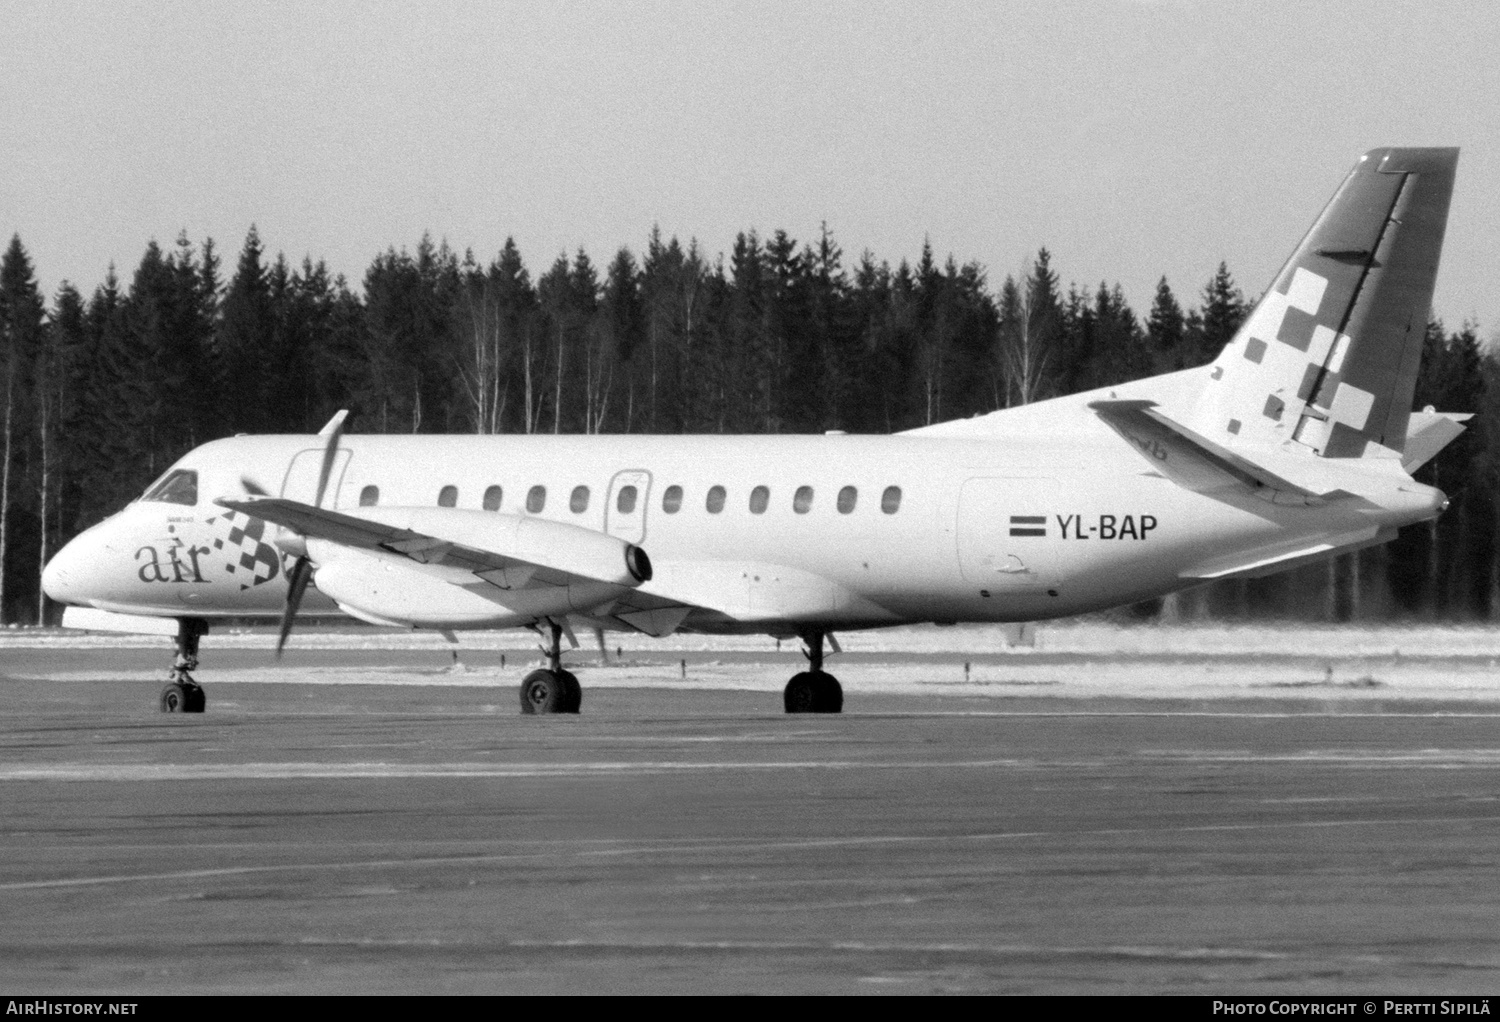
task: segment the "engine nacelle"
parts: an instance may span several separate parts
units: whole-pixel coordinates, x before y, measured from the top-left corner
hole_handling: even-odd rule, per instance
[[[651,578],[651,563],[643,550],[613,536],[567,524],[499,513],[440,508],[359,508],[344,513],[522,561],[528,565],[476,573],[468,567],[444,562],[441,547],[407,553],[357,548],[317,538],[307,539],[307,551],[315,566],[314,585],[357,618],[420,627],[480,628],[516,626],[544,617],[589,612]]]

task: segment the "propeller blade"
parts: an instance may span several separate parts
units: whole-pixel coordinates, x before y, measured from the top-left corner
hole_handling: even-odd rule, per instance
[[[314,506],[321,507],[322,502],[331,473],[343,431],[347,410],[341,410],[330,421],[318,435],[327,437],[320,471]]]
[[[241,482],[242,487],[249,495],[258,496],[267,496],[269,491],[248,477],[242,477]]]
[[[284,544],[278,543],[283,549],[301,549],[288,575],[288,593],[276,649],[277,660],[281,658],[313,571],[313,566],[305,551],[305,539],[299,536],[291,536]],[[340,409],[317,435],[326,438],[314,503],[314,507],[321,507],[334,464],[348,411]],[[252,485],[249,480],[242,480],[248,491]]]
[[[309,558],[304,555],[297,558],[288,574],[289,589],[276,650],[277,659],[281,658],[282,654],[308,583],[312,574],[312,565]]]

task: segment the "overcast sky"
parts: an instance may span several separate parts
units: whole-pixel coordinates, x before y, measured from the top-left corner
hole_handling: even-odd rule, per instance
[[[1381,144],[1463,146],[1436,304],[1451,327],[1471,316],[1492,336],[1500,321],[1500,3],[1134,0],[953,3],[441,3],[7,3],[0,28],[0,232],[22,236],[49,297],[64,277],[91,292],[113,261],[126,281],[149,239],[215,238],[229,270],[252,222],[270,251],[322,259],[357,285],[372,256],[390,246],[412,248],[425,230],[487,261],[512,234],[534,272],[581,245],[601,264],[622,244],[640,251],[653,223],[716,256],[749,228],[812,240],[825,220],[851,261],[865,248],[892,262],[916,255],[927,236],[939,255],[982,262],[993,286],[1046,244],[1065,282],[1119,281],[1141,315],[1163,273],[1188,305],[1222,259],[1249,295],[1259,294],[1358,155]]]

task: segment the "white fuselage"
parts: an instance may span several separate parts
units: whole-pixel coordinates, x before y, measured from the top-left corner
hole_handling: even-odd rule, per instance
[[[1018,621],[1074,614],[1157,596],[1235,569],[1305,551],[1335,553],[1438,513],[1443,495],[1413,482],[1390,461],[1358,466],[1356,498],[1314,506],[1276,503],[1248,491],[1203,495],[1177,486],[1089,411],[1085,394],[896,436],[585,436],[349,435],[342,438],[323,506],[358,515],[373,486],[380,508],[441,506],[537,517],[607,533],[646,549],[656,570],[641,590],[693,608],[680,625],[687,630],[792,633],[805,626],[833,630],[925,621]],[[251,522],[211,503],[216,496],[243,495],[249,487],[310,502],[324,450],[321,437],[239,436],[199,446],[176,465],[198,471],[194,505],[141,500],[77,538],[49,566],[45,584],[55,599],[124,613],[205,617],[279,615],[286,599],[285,566],[274,545],[277,527]],[[436,627],[500,627],[529,623],[498,604],[494,615],[443,621],[424,619],[416,605],[407,622]],[[333,603],[309,594],[303,613],[329,613]],[[499,486],[499,508],[485,508],[486,491]],[[709,494],[722,487],[722,509],[711,511]],[[621,504],[625,486],[635,487],[634,506]],[[536,487],[545,488],[545,503],[527,502]]]

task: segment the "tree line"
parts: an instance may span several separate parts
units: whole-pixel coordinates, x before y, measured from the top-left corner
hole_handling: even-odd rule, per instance
[[[359,432],[586,433],[718,433],[893,432],[1207,363],[1231,337],[1251,306],[1223,263],[1185,307],[1163,277],[1144,318],[1135,313],[1118,284],[1065,288],[1046,248],[993,289],[979,263],[937,259],[928,243],[915,263],[879,261],[868,250],[850,264],[826,225],[814,241],[800,244],[784,232],[739,234],[730,252],[713,257],[653,230],[641,255],[623,246],[602,269],[584,250],[560,255],[535,279],[511,239],[488,263],[424,236],[411,251],[390,249],[372,259],[357,289],[321,262],[270,258],[253,226],[230,270],[211,239],[195,245],[183,234],[168,250],[151,241],[126,284],[112,267],[90,294],[65,281],[47,301],[18,235],[0,257],[0,372],[4,372],[0,474],[0,622],[55,620],[39,586],[40,567],[61,544],[129,501],[182,454],[206,440],[242,432],[314,432],[341,407]],[[1406,529],[1393,544],[1267,579],[1226,581],[1133,609],[1137,616],[1476,619],[1500,617],[1496,484],[1500,469],[1500,360],[1482,348],[1472,323],[1453,333],[1434,321],[1427,331],[1416,405],[1476,413],[1469,430],[1418,475],[1448,492],[1453,506],[1438,522]]]

